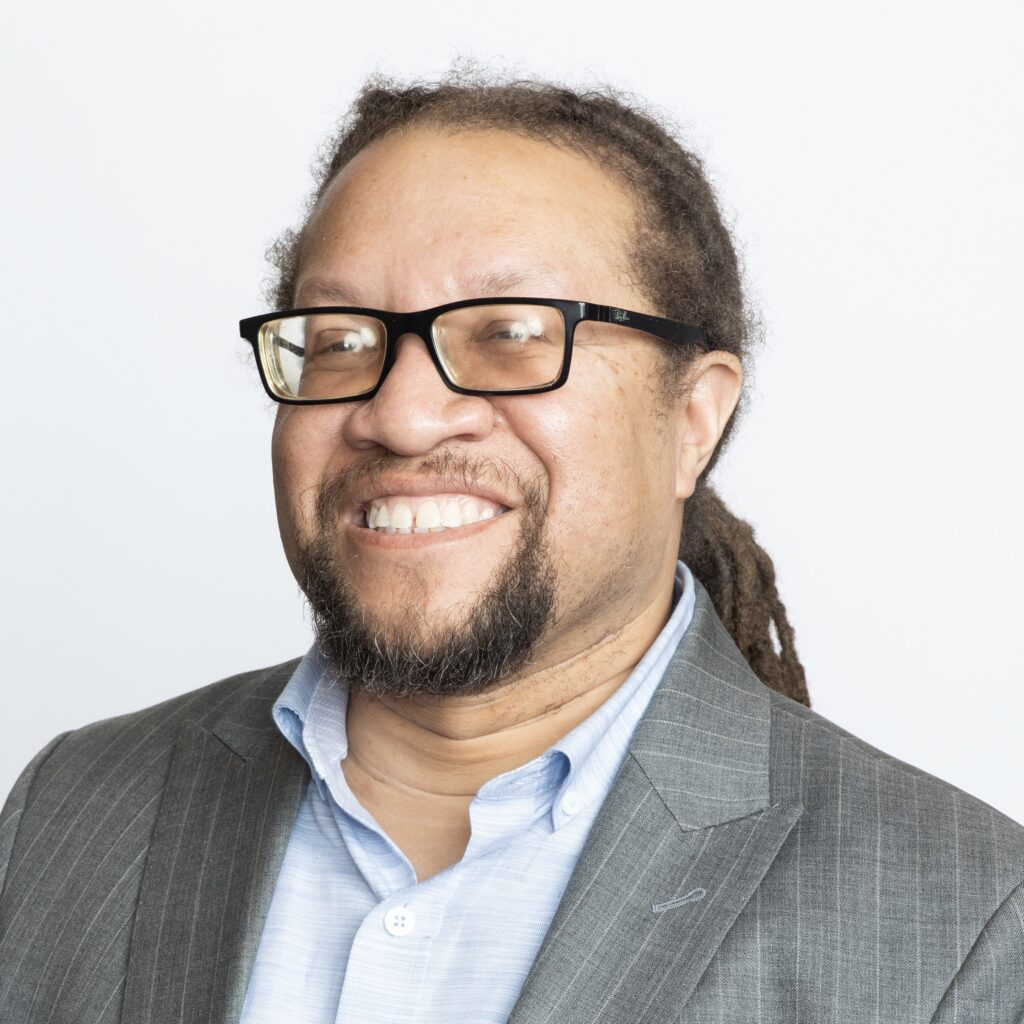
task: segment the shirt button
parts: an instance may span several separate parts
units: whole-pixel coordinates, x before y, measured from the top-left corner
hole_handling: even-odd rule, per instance
[[[393,907],[384,916],[384,926],[388,933],[394,936],[403,936],[409,934],[415,928],[415,915],[408,907]]]
[[[577,791],[571,789],[566,792],[561,801],[560,806],[564,814],[571,816],[575,814],[580,810],[581,804],[580,798]]]

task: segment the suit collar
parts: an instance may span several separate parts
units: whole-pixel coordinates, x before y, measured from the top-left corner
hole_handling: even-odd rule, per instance
[[[246,761],[265,753],[270,748],[274,748],[282,737],[270,713],[274,703],[302,661],[297,658],[261,672],[243,689],[238,698],[210,727],[210,731],[231,751]]]
[[[771,725],[771,702],[768,689],[751,671],[715,612],[706,590],[698,584],[693,619],[633,736],[630,753],[682,830],[698,829],[732,820],[767,808],[770,803],[769,748]]]
[[[768,691],[747,666],[715,612],[707,592],[699,585],[693,620],[635,732],[630,750],[597,818],[509,1020],[509,1024],[580,1024],[595,1021],[647,1024],[678,1018],[729,930],[750,901],[803,811],[801,805],[771,801],[770,747],[771,703]]]

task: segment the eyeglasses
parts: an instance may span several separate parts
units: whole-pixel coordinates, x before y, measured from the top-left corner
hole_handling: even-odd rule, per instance
[[[240,320],[241,337],[252,344],[264,388],[274,401],[286,404],[327,404],[371,398],[379,389],[395,360],[397,338],[407,333],[418,335],[426,344],[439,375],[451,390],[466,395],[511,395],[547,392],[561,387],[568,379],[575,328],[584,321],[616,324],[644,332],[678,347],[695,346],[709,351],[711,342],[700,328],[673,320],[589,302],[531,298],[481,298],[450,303],[418,312],[399,313],[356,307],[328,306],[279,311]]]

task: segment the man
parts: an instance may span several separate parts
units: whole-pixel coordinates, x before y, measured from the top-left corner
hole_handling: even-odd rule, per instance
[[[699,164],[648,117],[607,95],[578,95],[546,85],[462,83],[404,89],[370,84],[325,162],[307,224],[279,244],[277,311],[241,322],[269,394],[281,403],[272,445],[283,547],[313,610],[318,643],[303,659],[225,680],[154,707],[59,736],[25,769],[0,818],[0,1019],[7,1021],[516,1021],[1018,1021],[1024,1013],[1024,830],[976,799],[873,748],[812,712],[768,557],[706,484],[740,401],[747,329],[734,254]]]

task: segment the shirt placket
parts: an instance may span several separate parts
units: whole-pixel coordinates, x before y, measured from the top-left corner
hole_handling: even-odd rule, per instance
[[[358,1021],[362,1024],[404,1024],[417,1021],[420,1003],[426,986],[432,982],[429,965],[432,944],[440,929],[444,906],[448,898],[449,886],[427,883],[403,890],[384,900],[365,916],[354,938],[348,959],[336,1020],[337,1024]]]

